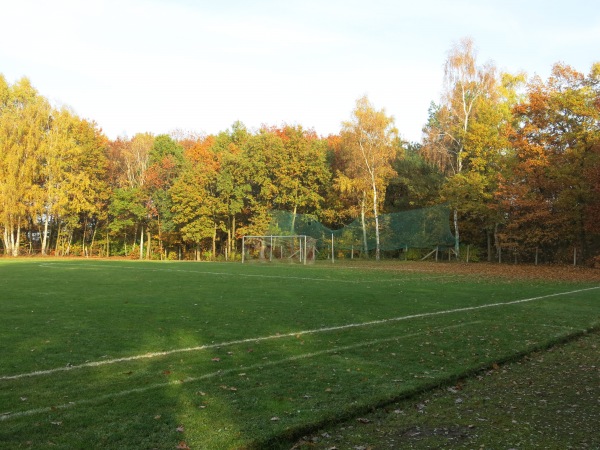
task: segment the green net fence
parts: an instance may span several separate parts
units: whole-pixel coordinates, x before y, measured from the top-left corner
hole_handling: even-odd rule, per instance
[[[421,209],[381,215],[379,217],[380,247],[381,251],[390,251],[413,248],[426,249],[440,247],[450,247],[454,245],[454,237],[450,230],[450,210],[445,204]],[[364,224],[360,218],[338,230],[333,230],[323,225],[312,216],[301,214],[295,214],[285,211],[273,211],[269,234],[280,235],[306,235],[315,239],[317,248],[330,247],[333,238],[337,249],[364,251],[368,252],[376,248],[375,218],[365,218]]]

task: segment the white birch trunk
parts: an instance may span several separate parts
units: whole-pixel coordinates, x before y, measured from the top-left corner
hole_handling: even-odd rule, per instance
[[[144,228],[142,224],[141,228],[140,237],[140,244],[139,259],[142,260],[143,260],[144,252]]]
[[[363,196],[361,204],[361,222],[363,234],[363,242],[365,258],[366,256],[368,259],[368,245],[366,228],[365,219],[365,195],[363,192]]]

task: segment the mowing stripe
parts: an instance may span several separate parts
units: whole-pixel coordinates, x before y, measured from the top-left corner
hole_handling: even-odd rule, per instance
[[[357,344],[347,346],[335,347],[331,349],[308,353],[294,356],[275,361],[264,362],[246,366],[212,372],[196,377],[189,377],[183,380],[179,380],[153,384],[146,386],[107,394],[97,397],[64,404],[56,406],[38,408],[24,411],[0,413],[0,422],[15,418],[35,415],[57,410],[62,410],[87,404],[97,403],[106,400],[122,397],[133,394],[146,392],[154,389],[190,383],[239,372],[241,373],[253,370],[258,370],[300,360],[347,350],[351,350],[359,348],[418,336],[426,333],[426,331],[422,331],[405,335],[382,339],[367,341]],[[462,327],[482,322],[480,320],[471,322],[448,326],[435,328],[427,331],[440,331]]]
[[[529,298],[506,302],[496,303],[432,312],[422,313],[364,322],[305,330],[288,333],[236,340],[218,343],[158,352],[154,352],[107,360],[90,362],[51,369],[12,375],[1,376],[0,381],[20,379],[91,367],[95,367],[171,355],[174,354],[200,351],[214,348],[272,340],[348,329],[378,325],[407,320],[462,312],[473,311],[488,308],[520,304],[555,297],[573,294],[600,289],[600,285],[593,287]]]

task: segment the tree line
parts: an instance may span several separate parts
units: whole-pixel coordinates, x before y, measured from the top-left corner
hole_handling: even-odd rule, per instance
[[[240,236],[264,234],[269,223],[269,212],[278,209],[311,215],[333,229],[358,218],[378,219],[379,215],[444,203],[450,205],[456,256],[461,257],[461,244],[469,244],[482,259],[496,259],[503,253],[522,262],[567,262],[577,253],[580,261],[593,261],[600,253],[600,63],[593,64],[587,76],[562,63],[555,65],[548,79],[499,72],[492,63],[479,65],[472,41],[465,38],[452,47],[446,60],[443,93],[430,107],[421,143],[402,141],[393,119],[365,97],[358,99],[348,121],[342,123],[340,134],[323,137],[299,125],[264,126],[250,131],[240,122],[213,136],[175,131],[167,135],[138,134],[131,138],[108,139],[95,122],[80,118],[67,108],[55,108],[24,78],[11,85],[0,74],[0,229],[3,254],[14,256],[25,254],[106,256],[127,255],[144,259],[233,259],[238,257]],[[372,257],[381,257],[378,245]]]

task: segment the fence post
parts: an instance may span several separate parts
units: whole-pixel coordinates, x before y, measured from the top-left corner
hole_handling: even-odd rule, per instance
[[[334,235],[332,232],[331,237],[331,260],[333,264],[334,262]]]
[[[245,236],[243,236],[242,239],[242,264],[244,263],[245,259]]]

